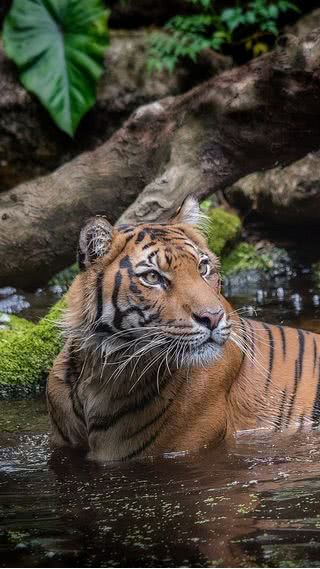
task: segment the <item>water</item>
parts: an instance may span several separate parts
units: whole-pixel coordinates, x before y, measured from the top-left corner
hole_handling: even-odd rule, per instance
[[[2,447],[0,496],[1,510],[1,566],[55,567],[64,566],[80,567],[133,566],[179,566],[222,567],[279,566],[318,567],[320,563],[320,482],[319,478],[320,440],[318,433],[308,433],[297,436],[285,435],[239,434],[232,446],[208,450],[192,455],[169,455],[161,459],[126,465],[98,465],[86,462],[83,456],[68,451],[49,451],[47,434],[1,434],[0,442]]]
[[[269,434],[261,431],[239,433],[232,444],[191,454],[172,454],[131,464],[97,464],[88,462],[82,454],[74,451],[49,449],[48,426],[44,400],[0,403],[0,567],[101,567],[124,566],[268,567],[320,567],[320,433],[310,432]],[[256,307],[258,318],[277,323],[282,322],[320,332],[319,292],[313,283],[309,272],[304,269],[289,278],[279,277],[267,282],[253,280],[226,285],[226,291],[235,306]]]

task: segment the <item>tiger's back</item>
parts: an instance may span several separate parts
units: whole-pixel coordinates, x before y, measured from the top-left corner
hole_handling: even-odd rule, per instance
[[[299,428],[318,425],[320,415],[320,335],[299,329],[242,319],[242,324],[244,331],[243,337],[247,347],[241,372],[244,384],[248,383],[247,393],[248,397],[257,399],[254,426],[266,426],[278,430],[290,427]],[[236,400],[239,395],[236,384],[232,395]]]

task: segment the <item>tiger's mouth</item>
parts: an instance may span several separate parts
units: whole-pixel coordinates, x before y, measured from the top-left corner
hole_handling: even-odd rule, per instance
[[[96,340],[101,349],[104,360],[117,359],[121,353],[123,360],[134,360],[146,358],[158,362],[164,361],[176,368],[208,365],[222,356],[224,346],[231,334],[231,325],[228,321],[213,330],[195,329],[190,326],[175,326],[169,325],[129,328],[110,334],[110,328],[102,323],[96,330]]]
[[[204,338],[202,337],[197,340],[194,337],[192,341],[185,343],[180,355],[177,356],[176,363],[178,367],[196,367],[208,365],[223,356],[223,349],[231,334],[231,327],[227,326],[226,328],[220,331],[220,333],[216,330],[208,336]]]

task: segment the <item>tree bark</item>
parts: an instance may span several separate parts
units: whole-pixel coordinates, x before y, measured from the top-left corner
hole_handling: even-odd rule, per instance
[[[0,282],[4,284],[37,286],[58,270],[73,261],[79,229],[87,216],[104,213],[114,222],[128,208],[122,219],[136,222],[165,219],[191,191],[202,198],[229,185],[248,173],[293,161],[320,147],[320,31],[316,30],[298,42],[294,37],[288,39],[275,51],[252,61],[247,65],[230,70],[178,97],[171,97],[138,109],[111,139],[93,152],[81,155],[52,174],[19,186],[0,196]]]
[[[251,174],[239,180],[223,192],[229,203],[247,213],[254,211],[266,219],[283,226],[292,226],[296,228],[303,225],[309,228],[312,226],[319,229],[320,215],[320,151],[310,153],[298,161],[292,163],[284,168],[280,166],[265,172]]]

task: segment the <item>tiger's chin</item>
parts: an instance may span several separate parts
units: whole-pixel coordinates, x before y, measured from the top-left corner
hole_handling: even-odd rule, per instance
[[[222,357],[225,343],[219,344],[213,341],[207,341],[200,345],[190,347],[188,350],[185,350],[182,356],[177,363],[179,368],[186,367],[203,367],[208,366],[214,362]]]

